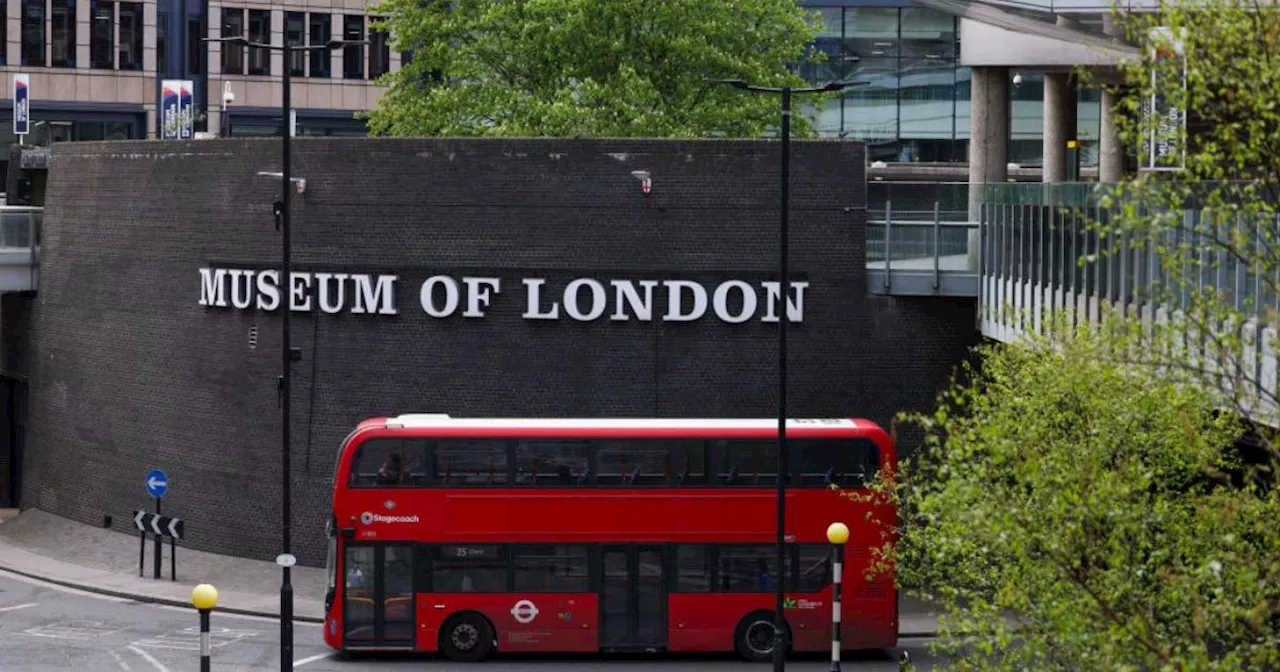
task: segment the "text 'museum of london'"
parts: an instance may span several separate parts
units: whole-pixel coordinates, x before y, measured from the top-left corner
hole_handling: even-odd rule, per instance
[[[779,281],[748,282],[736,279],[725,280],[711,287],[695,281],[678,279],[614,279],[574,278],[559,289],[549,286],[547,279],[526,277],[513,284],[524,292],[523,319],[592,321],[606,317],[613,321],[695,321],[710,313],[722,321],[735,324],[757,319],[763,322],[778,322],[782,300]],[[339,272],[291,272],[289,307],[296,312],[398,315],[398,275]],[[280,271],[256,269],[200,267],[200,306],[276,311],[281,305]],[[422,282],[416,294],[421,311],[434,318],[462,317],[482,318],[507,287],[499,277],[433,275]],[[787,317],[790,322],[803,322],[804,294],[810,283],[803,281],[788,282]]]

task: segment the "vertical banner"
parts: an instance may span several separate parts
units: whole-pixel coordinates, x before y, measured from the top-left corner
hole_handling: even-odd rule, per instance
[[[194,117],[193,98],[194,82],[190,80],[178,80],[178,105],[179,139],[192,139],[194,135]]]
[[[29,74],[15,74],[13,80],[13,89],[12,93],[13,101],[13,133],[18,136],[24,136],[30,132],[30,105]]]
[[[160,139],[165,140],[177,139],[179,130],[179,107],[178,80],[162,80],[158,115],[160,128]]]
[[[1143,154],[1143,169],[1157,171],[1176,171],[1185,167],[1185,149],[1187,114],[1186,106],[1187,76],[1187,57],[1185,47],[1186,30],[1181,28],[1176,36],[1170,27],[1158,27],[1149,32],[1148,41],[1151,66],[1150,93],[1144,104],[1145,146]]]
[[[190,80],[162,80],[159,107],[160,139],[192,139],[194,135],[194,113],[193,98],[194,82]]]

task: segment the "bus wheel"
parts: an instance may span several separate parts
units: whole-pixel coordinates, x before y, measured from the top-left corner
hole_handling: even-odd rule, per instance
[[[739,655],[750,662],[765,662],[772,659],[775,642],[774,616],[773,612],[759,611],[748,615],[740,621],[735,631],[735,648]]]
[[[475,612],[463,612],[450,617],[441,630],[439,647],[442,653],[449,659],[456,662],[479,662],[490,654],[494,647],[494,629],[485,617]]]

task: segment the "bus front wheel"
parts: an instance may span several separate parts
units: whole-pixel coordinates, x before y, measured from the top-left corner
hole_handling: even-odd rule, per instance
[[[735,648],[740,656],[748,661],[755,662],[764,662],[772,660],[775,642],[774,613],[765,611],[759,611],[749,614],[740,621],[735,631]],[[789,641],[789,627],[786,632]]]
[[[485,617],[475,612],[463,612],[450,617],[441,629],[439,647],[442,653],[449,659],[456,662],[479,662],[488,656],[494,648],[494,629]]]

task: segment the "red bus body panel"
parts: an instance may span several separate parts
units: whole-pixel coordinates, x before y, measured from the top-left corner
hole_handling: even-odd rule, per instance
[[[323,635],[328,646],[343,649],[343,547],[347,542],[624,544],[663,543],[775,543],[776,493],[773,486],[758,488],[680,488],[676,487],[549,489],[506,487],[346,488],[353,455],[361,443],[374,438],[590,439],[594,438],[775,439],[778,431],[751,427],[591,427],[545,427],[532,422],[526,427],[451,426],[397,427],[394,418],[375,418],[361,422],[344,443],[336,465],[333,510],[337,548],[336,587],[330,601]],[[849,526],[842,591],[842,643],[845,650],[894,647],[898,637],[897,595],[892,575],[865,580],[870,547],[883,545],[882,524],[897,525],[896,513],[890,506],[852,501],[845,490],[788,487],[786,494],[786,538],[790,542],[825,545],[827,525],[839,519]],[[499,652],[592,652],[600,650],[599,595],[594,593],[418,593],[414,597],[416,651],[436,651],[440,628],[450,615],[465,610],[480,612],[494,625]],[[774,610],[774,593],[671,593],[667,595],[667,652],[732,652],[736,624],[749,612]],[[786,612],[794,651],[830,650],[832,589],[830,585],[818,593],[786,593],[794,603]],[[888,433],[871,421],[856,420],[850,425],[788,426],[788,439],[868,437],[880,448],[881,470],[897,470],[897,453]],[[380,511],[392,499],[396,516],[417,516],[419,523],[376,526],[358,525],[363,512]],[[522,624],[512,614],[514,603],[527,598],[536,604],[540,614],[532,623]],[[867,520],[870,513],[882,523]]]

